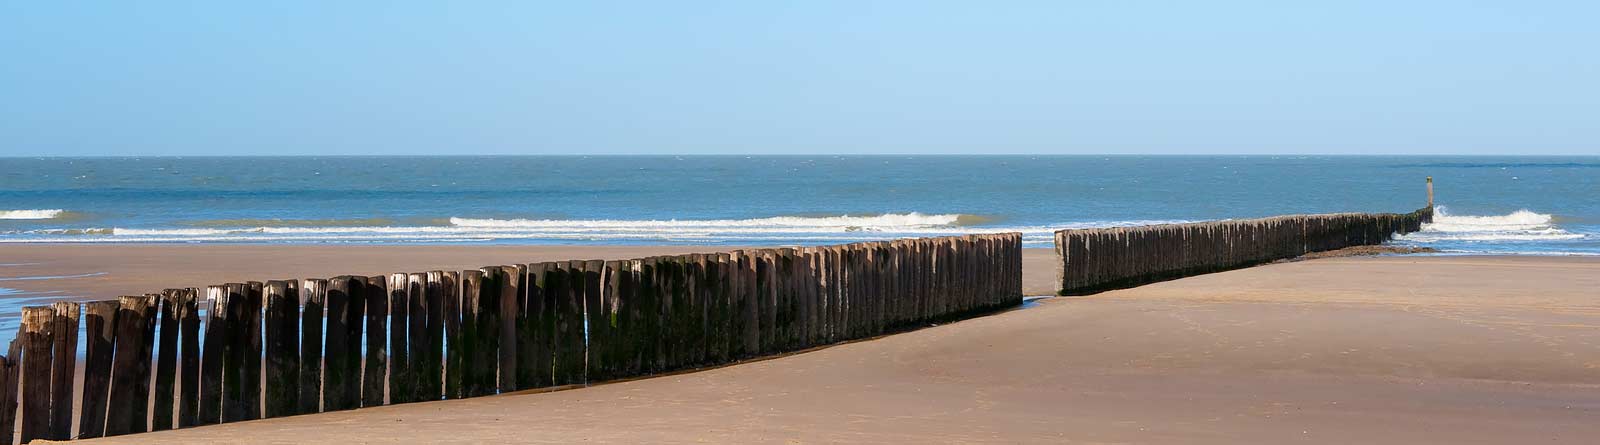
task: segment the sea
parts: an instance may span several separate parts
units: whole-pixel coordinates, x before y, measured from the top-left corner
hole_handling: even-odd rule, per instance
[[[1425,179],[1432,176],[1438,207],[1435,223],[1397,239],[1396,244],[1431,247],[1448,254],[1600,255],[1600,156],[1572,157],[1503,156],[887,156],[816,155],[812,156],[497,156],[0,158],[0,264],[6,263],[3,244],[28,243],[495,244],[628,245],[806,245],[969,233],[1022,232],[1028,247],[1050,247],[1052,231],[1067,228],[1122,226],[1329,212],[1408,212],[1427,205]]]
[[[1395,240],[1394,244],[1435,248],[1443,255],[1600,255],[1600,157],[1158,156],[568,156],[0,158],[0,343],[15,335],[20,307],[76,297],[50,288],[49,282],[103,274],[92,270],[55,277],[14,273],[21,260],[6,256],[6,245],[28,243],[316,244],[329,245],[404,244],[662,245],[756,246],[809,245],[971,233],[1022,232],[1026,247],[1051,247],[1053,230],[1216,220],[1324,212],[1408,212],[1427,205],[1426,179],[1433,177],[1437,204],[1435,222]],[[29,292],[9,287],[29,280]]]

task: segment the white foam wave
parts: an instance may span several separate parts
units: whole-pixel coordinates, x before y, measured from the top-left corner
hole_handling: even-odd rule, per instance
[[[1504,215],[1478,216],[1449,214],[1445,207],[1440,206],[1435,209],[1433,223],[1423,224],[1420,231],[1401,236],[1398,240],[1422,243],[1449,241],[1494,242],[1499,241],[1544,241],[1584,239],[1584,234],[1570,232],[1556,226],[1552,215],[1538,213],[1524,209]]]
[[[590,228],[680,228],[685,227],[728,228],[865,228],[869,227],[890,228],[935,227],[957,225],[963,215],[957,214],[941,214],[929,215],[913,212],[904,214],[888,214],[871,216],[803,217],[788,216],[750,219],[690,220],[551,220],[450,218],[451,225],[459,227],[529,228],[574,227],[578,226]]]
[[[35,220],[54,219],[66,212],[62,209],[25,209],[21,210],[0,210],[0,220]]]
[[[861,216],[848,215],[811,217],[791,216],[745,219],[687,220],[580,220],[449,218],[449,225],[399,226],[180,228],[42,229],[22,232],[20,237],[0,237],[1,243],[230,242],[470,242],[494,240],[542,240],[562,242],[693,243],[762,245],[779,244],[813,244],[986,233],[1021,232],[1026,245],[1037,247],[1052,244],[1055,229],[1179,223],[1188,221],[1164,220],[1092,221],[1047,225],[985,226],[981,217],[955,214],[910,213]]]

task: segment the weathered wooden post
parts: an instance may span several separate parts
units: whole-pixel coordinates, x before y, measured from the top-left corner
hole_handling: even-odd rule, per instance
[[[84,318],[86,347],[84,365],[84,375],[79,432],[79,437],[90,438],[103,436],[106,423],[107,405],[114,348],[116,316],[120,305],[117,299],[87,303]],[[13,365],[20,363],[14,354],[10,359]],[[10,430],[2,430],[0,434],[11,434]]]
[[[475,372],[470,371],[469,377],[473,377],[473,383],[467,386],[468,396],[472,397],[495,394],[497,389],[498,354],[500,343],[501,324],[500,301],[505,283],[504,275],[499,267],[484,267],[479,269],[483,276],[478,299],[477,316],[477,343],[474,347],[475,354],[468,358],[474,365]]]
[[[451,271],[445,273],[441,285],[446,294],[442,302],[442,320],[445,345],[444,362],[444,398],[451,399],[463,397],[463,331],[464,327],[463,308],[466,296],[469,292],[466,287],[467,274]],[[470,291],[475,299],[476,290]],[[478,284],[474,280],[473,285]]]
[[[476,363],[477,374],[472,374],[476,386],[468,385],[469,396],[490,395],[495,394],[498,387],[497,374],[498,370],[501,328],[501,306],[500,302],[506,282],[505,273],[498,267],[484,267],[480,269],[484,277],[480,291],[478,305],[478,343],[475,350],[476,355],[469,359]]]
[[[358,339],[351,338],[347,324],[351,321],[352,289],[353,277],[341,276],[329,280],[325,297],[327,308],[324,375],[323,373],[323,410],[330,411],[353,409],[360,400],[347,400],[348,386],[356,385],[360,377],[350,375],[348,363],[352,350],[359,351],[360,347],[352,344]]]
[[[199,401],[199,408],[197,412],[197,424],[202,425],[216,424],[221,421],[223,383],[228,352],[228,335],[230,322],[227,309],[230,299],[226,286],[207,286],[207,319],[205,325],[205,336],[202,347],[202,354]]]
[[[444,365],[445,319],[445,301],[459,299],[458,288],[455,272],[431,271],[426,274],[427,288],[426,292],[427,320],[424,368],[428,371],[424,374],[422,394],[425,400],[439,400],[442,395]]]
[[[347,339],[346,357],[343,361],[345,368],[344,372],[347,378],[343,396],[347,409],[359,408],[362,401],[363,345],[364,339],[365,311],[367,300],[375,298],[387,298],[385,277],[350,276],[349,295],[344,335]]]
[[[554,314],[555,319],[556,339],[554,355],[554,385],[563,385],[583,383],[585,367],[584,313],[582,261],[557,262],[549,275],[551,287],[546,293],[555,296]]]
[[[524,286],[522,282],[526,271],[516,266],[501,266],[499,274],[500,292],[498,312],[500,321],[496,327],[499,331],[497,386],[500,392],[512,392],[518,389],[516,378],[519,364],[517,360],[518,345],[517,324],[520,317]]]
[[[605,330],[601,328],[601,320],[604,315],[604,310],[602,298],[603,293],[601,275],[604,269],[604,260],[588,260],[582,262],[581,271],[582,271],[583,291],[581,302],[584,308],[584,315],[587,340],[584,357],[585,362],[584,367],[583,382],[586,383],[597,380],[593,374],[599,370],[599,353],[604,350],[604,345],[609,339],[605,338]]]
[[[1427,207],[1430,209],[1434,208],[1434,196],[1432,176],[1428,176],[1426,179],[1427,197]]]
[[[598,337],[605,338],[606,342],[599,344],[600,348],[590,348],[590,381],[602,381],[614,379],[621,375],[619,371],[620,358],[618,353],[625,339],[620,336],[620,326],[617,295],[621,282],[621,261],[603,261],[600,272],[599,309],[590,313],[597,313],[598,317],[590,319],[591,338]]]
[[[301,348],[299,381],[298,413],[305,414],[321,412],[321,403],[324,335],[323,331],[326,297],[328,285],[326,280],[318,279],[302,280],[301,293],[304,300],[301,327]]]
[[[49,438],[57,440],[71,440],[73,414],[73,383],[75,377],[78,336],[81,308],[81,304],[74,302],[59,302],[52,305],[54,316],[52,385],[51,390],[51,413]],[[169,371],[167,400],[168,404],[168,426],[170,427],[170,418],[171,388]]]
[[[15,422],[15,401],[17,396],[14,385],[10,384],[13,380],[9,378],[16,367],[12,360],[18,356],[14,353],[9,356],[0,356],[0,445],[10,445],[14,444]],[[11,344],[16,345],[15,340]]]
[[[19,386],[22,371],[21,360],[23,356],[23,342],[13,338],[9,345],[5,362],[3,382],[0,382],[0,392],[5,396],[0,398],[0,443],[7,445],[12,444],[16,427],[18,410]]]
[[[22,422],[19,443],[27,443],[35,439],[45,439],[50,437],[52,416],[51,411],[51,386],[55,329],[55,312],[50,306],[22,307],[22,325],[19,336],[24,346],[21,358],[23,366],[21,400],[22,407],[21,416]],[[128,424],[124,418],[123,426]]]
[[[742,357],[756,356],[760,353],[761,326],[758,302],[759,294],[759,282],[757,275],[758,251],[741,251],[739,257],[739,286],[737,300],[737,312],[735,316],[740,318],[739,325],[742,329],[739,333],[741,343],[738,348]]]
[[[539,288],[540,269],[538,264],[518,265],[518,273],[523,284],[519,304],[519,310],[516,315],[516,360],[518,364],[515,375],[517,388],[534,388],[544,386],[540,384],[537,377],[539,364],[538,356],[539,344],[546,336],[536,334],[543,296]]]
[[[522,367],[529,379],[526,383],[529,388],[547,387],[552,385],[554,358],[555,331],[552,311],[554,298],[550,291],[550,276],[554,267],[553,263],[535,263],[529,265],[527,282],[528,288],[525,309],[529,322],[528,330],[518,344],[528,344],[522,349],[532,355],[519,359],[519,363],[527,363],[532,365]]]
[[[627,376],[632,376],[648,374],[647,355],[649,338],[647,332],[649,315],[646,311],[648,298],[648,279],[645,275],[647,260],[636,259],[623,262],[625,272],[619,285],[620,298],[618,303],[625,318],[623,325],[628,342],[625,370]]]
[[[643,375],[655,373],[656,333],[659,328],[659,308],[657,283],[655,275],[655,257],[636,260],[634,267],[634,282],[632,294],[634,320],[634,334],[636,341],[637,373]]]
[[[391,316],[389,309],[393,299],[392,294],[395,290],[404,288],[404,274],[394,274],[387,276],[376,276],[367,278],[368,290],[374,297],[364,298],[365,310],[365,363],[362,381],[362,406],[379,406],[386,403],[385,392],[392,376],[389,372],[389,320]]]
[[[178,423],[179,429],[198,425],[201,352],[201,322],[197,305],[198,289],[187,287],[177,299],[181,349],[179,368]]]
[[[294,281],[275,281],[267,281],[264,289],[266,302],[265,348],[266,360],[265,417],[277,417],[296,414],[298,402],[299,338],[299,322],[300,310],[298,289]],[[157,413],[161,412],[161,399],[157,397]],[[167,347],[164,335],[162,349]],[[164,317],[170,312],[164,309]],[[163,330],[167,329],[167,324],[163,323]],[[164,360],[167,354],[161,354]]]
[[[431,308],[428,293],[428,276],[424,273],[408,273],[406,291],[409,299],[407,336],[408,362],[406,367],[411,391],[407,398],[412,402],[438,400],[438,387],[435,382],[430,395],[429,384],[437,380],[429,378],[431,374],[436,375],[439,371],[438,366],[428,367],[429,359],[433,353],[430,348],[437,349],[430,337],[429,322]]]
[[[733,361],[731,343],[736,336],[732,328],[732,314],[731,309],[734,280],[733,276],[735,265],[730,254],[719,253],[710,256],[710,262],[715,272],[715,279],[713,285],[713,301],[710,306],[712,313],[710,324],[712,328],[712,335],[708,338],[712,346],[712,358],[715,363],[725,363]]]
[[[410,325],[411,296],[409,292],[409,275],[405,273],[392,273],[386,278],[387,288],[382,298],[388,299],[389,320],[387,332],[379,333],[379,337],[387,335],[389,342],[386,350],[388,363],[387,375],[378,372],[375,385],[381,388],[386,380],[389,390],[388,403],[394,404],[411,402],[410,358],[407,345]],[[377,400],[381,403],[382,398],[378,396]]]
[[[705,290],[709,286],[705,275],[706,270],[705,255],[701,254],[692,254],[685,257],[686,277],[687,281],[685,316],[686,336],[683,342],[685,355],[684,365],[695,366],[703,364],[706,356],[706,343],[704,339],[706,334],[705,315]]]
[[[155,299],[148,296],[120,296],[112,376],[110,400],[107,417],[106,435],[110,436],[147,431],[148,427],[149,379],[151,357],[149,340],[154,326],[153,307]]]
[[[262,311],[264,307],[263,291],[264,283],[252,281],[245,284],[244,289],[247,303],[245,315],[246,326],[243,332],[245,336],[244,367],[241,375],[244,384],[240,399],[242,420],[255,420],[261,417],[263,354],[263,328]]]
[[[483,270],[464,270],[461,274],[463,292],[460,341],[461,367],[461,397],[473,397],[484,395],[485,391],[481,386],[480,377],[484,367],[491,366],[492,362],[484,360],[481,352],[484,347],[483,334],[487,327],[482,325],[485,290],[489,288],[485,282],[492,282],[492,277],[486,275]]]

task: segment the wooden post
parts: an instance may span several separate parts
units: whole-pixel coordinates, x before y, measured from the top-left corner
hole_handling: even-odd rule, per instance
[[[48,439],[51,432],[51,388],[53,357],[55,313],[51,307],[22,307],[22,325],[20,338],[25,346],[21,360],[23,365],[21,427],[19,443],[27,443],[35,439]]]
[[[739,303],[743,329],[742,336],[743,343],[741,348],[742,356],[747,357],[760,355],[763,337],[759,299],[761,294],[759,290],[763,281],[758,278],[760,255],[761,250],[750,250],[742,253],[740,269],[740,290]]]
[[[362,395],[362,406],[382,406],[385,402],[385,396],[389,381],[388,369],[389,365],[388,344],[391,296],[397,286],[395,279],[399,274],[389,275],[386,284],[383,276],[368,277],[368,291],[377,297],[365,298],[365,352]]]
[[[661,325],[659,295],[659,283],[656,270],[658,258],[651,257],[640,261],[638,283],[636,291],[639,321],[640,372],[646,374],[658,372],[661,362],[658,357]]]
[[[449,274],[442,271],[431,271],[426,274],[426,321],[424,353],[421,369],[425,370],[422,381],[420,396],[425,400],[439,400],[442,394],[443,378],[443,357],[445,300],[457,298],[457,287],[453,272]]]
[[[184,428],[198,425],[201,354],[201,320],[198,312],[198,289],[186,288],[178,300],[178,315],[181,332],[180,338],[181,346],[178,409],[178,427]]]
[[[13,339],[10,343],[6,356],[3,382],[0,382],[0,394],[4,394],[0,399],[0,444],[9,445],[13,443],[18,411],[19,385],[20,376],[22,372],[21,359],[23,355],[23,342],[18,339]]]
[[[298,413],[304,414],[321,412],[321,403],[324,336],[323,332],[326,297],[328,282],[320,279],[310,279],[302,281],[301,292],[304,300],[301,325],[301,341],[299,382]]]
[[[263,291],[263,283],[251,281],[245,284],[246,305],[244,314],[245,328],[242,332],[245,337],[244,366],[241,375],[243,383],[240,400],[240,420],[254,420],[261,417],[263,338],[262,308],[264,308]]]
[[[1428,176],[1426,179],[1427,195],[1427,207],[1431,210],[1434,206],[1434,196],[1432,176]]]
[[[652,344],[654,372],[664,372],[672,369],[673,333],[676,328],[673,309],[675,288],[680,285],[676,275],[674,257],[656,257],[654,261],[654,282],[652,318],[654,327]]]
[[[157,349],[154,401],[152,410],[151,431],[167,430],[173,428],[174,387],[177,377],[178,340],[181,333],[179,329],[180,324],[178,306],[184,289],[166,289],[161,296],[158,310],[159,322],[159,345]]]
[[[623,364],[622,372],[624,376],[636,376],[642,374],[641,354],[643,350],[640,330],[643,316],[640,304],[639,275],[641,268],[641,261],[637,260],[622,261],[618,289],[618,294],[615,299],[623,334],[626,338],[626,345],[622,353]]]
[[[154,323],[153,311],[156,299],[148,296],[126,296],[119,298],[120,308],[117,317],[117,330],[106,431],[107,436],[143,432],[148,429],[149,376],[151,359],[149,342]]]
[[[554,311],[556,335],[554,373],[553,380],[555,385],[583,383],[585,349],[583,319],[583,277],[581,269],[582,261],[556,263],[550,274],[551,289],[546,292],[556,297]]]
[[[227,352],[228,328],[227,306],[229,299],[226,286],[208,286],[207,291],[207,316],[205,336],[202,347],[202,359],[200,372],[199,405],[197,412],[197,425],[217,424],[221,421],[222,384]]]
[[[359,376],[349,376],[347,363],[352,349],[359,350],[359,347],[352,348],[351,343],[355,340],[348,336],[350,315],[352,277],[342,276],[329,280],[325,298],[327,307],[324,375],[323,376],[323,411],[350,410],[357,401],[346,400],[347,388],[353,378],[359,381]]]
[[[616,312],[620,307],[617,299],[625,262],[610,260],[602,262],[599,273],[600,317],[591,321],[591,329],[597,329],[608,341],[602,345],[603,349],[591,351],[591,368],[590,377],[591,381],[611,380],[623,376],[623,367],[622,352],[626,345],[621,329],[624,322],[620,313]]]
[[[464,320],[462,308],[467,295],[471,294],[473,299],[476,299],[476,278],[472,278],[470,273],[458,273],[453,271],[444,273],[444,281],[440,283],[445,294],[441,305],[443,329],[445,341],[444,374],[444,398],[451,399],[463,397],[463,328]],[[467,283],[471,279],[474,290],[468,290]]]
[[[708,301],[706,303],[707,324],[708,364],[723,364],[729,361],[729,345],[731,337],[728,314],[730,281],[728,275],[731,271],[730,255],[724,253],[707,255]]]
[[[667,369],[680,369],[688,362],[686,348],[689,335],[688,312],[690,303],[688,294],[692,288],[692,273],[689,269],[689,262],[686,256],[681,255],[668,258],[666,276],[670,284],[670,297],[667,301],[665,323],[667,328],[664,333],[666,349]]]
[[[505,278],[499,267],[484,267],[479,269],[483,277],[474,314],[477,320],[477,342],[473,346],[474,354],[469,356],[469,377],[473,378],[467,386],[468,398],[495,394],[497,388],[498,354],[501,329],[500,318],[500,301]]]
[[[430,308],[428,298],[428,282],[426,273],[408,273],[407,278],[407,296],[409,300],[407,336],[407,346],[408,362],[406,368],[410,391],[406,398],[411,402],[437,400],[438,386],[433,387],[433,396],[427,397],[428,373],[439,373],[438,367],[428,368],[427,364],[431,342],[429,338],[428,321]]]
[[[300,305],[296,283],[292,281],[267,281],[265,288],[266,309],[265,313],[266,359],[265,417],[275,417],[293,415],[298,411],[299,331]]]
[[[119,304],[117,299],[87,303],[84,319],[86,347],[84,365],[84,379],[80,409],[79,437],[90,438],[103,436],[106,422],[108,392],[110,386],[111,368],[114,351],[115,325]],[[20,357],[12,356],[13,364]],[[4,430],[0,434],[9,434],[10,430]]]
[[[481,271],[461,271],[461,397],[475,397],[491,393],[483,385],[483,367],[493,367],[493,363],[483,360],[486,344],[482,341],[486,330],[492,330],[485,323],[483,293],[493,282],[493,277],[488,277]]]
[[[248,340],[245,333],[249,322],[244,318],[249,304],[245,296],[244,283],[228,283],[226,287],[226,304],[221,306],[227,311],[223,346],[222,399],[222,412],[221,419],[224,423],[244,420],[244,406],[241,400],[244,390],[244,362]],[[126,309],[119,313],[119,320],[125,320]],[[112,413],[119,408],[114,402],[111,407]],[[119,334],[118,342],[119,350],[123,342]],[[116,391],[114,383],[113,396]]]
[[[534,388],[548,386],[548,378],[540,379],[548,374],[548,370],[541,372],[540,368],[542,364],[548,367],[548,360],[540,360],[541,352],[547,356],[548,352],[542,345],[548,341],[548,334],[540,329],[543,321],[544,296],[542,292],[544,263],[537,263],[524,266],[522,270],[524,287],[523,298],[517,320],[518,335],[517,344],[517,354],[518,370],[516,374],[518,388]]]
[[[518,387],[516,379],[518,370],[518,337],[517,324],[520,317],[524,286],[522,282],[526,271],[516,266],[501,266],[499,270],[500,291],[498,313],[498,371],[497,388],[503,393],[516,391]]]
[[[73,384],[75,377],[78,336],[81,308],[81,304],[74,302],[59,302],[52,305],[54,316],[52,385],[51,390],[51,416],[50,439],[67,440],[71,439],[73,415]],[[170,409],[170,391],[168,401]]]
[[[387,333],[389,337],[388,355],[389,359],[388,373],[389,395],[390,404],[410,403],[413,389],[409,371],[410,359],[408,346],[410,305],[409,282],[409,275],[405,273],[389,274],[387,298],[390,318]]]
[[[583,287],[582,304],[584,305],[585,329],[587,340],[585,347],[585,363],[583,379],[585,383],[595,381],[593,371],[596,367],[594,362],[598,357],[598,352],[608,340],[604,336],[605,332],[600,325],[603,311],[601,274],[604,268],[604,261],[598,260],[583,261],[582,271]]]
[[[362,348],[366,301],[372,298],[387,298],[386,291],[380,286],[368,286],[369,278],[361,276],[346,277],[349,282],[349,299],[347,303],[343,337],[347,338],[343,373],[346,377],[343,387],[344,393],[342,397],[346,409],[354,409],[360,407],[362,384]]]
[[[0,356],[0,409],[7,410],[0,413],[0,445],[13,445],[15,428],[14,421],[15,409],[14,402],[16,398],[15,386],[8,383],[15,367],[8,356]],[[16,354],[12,354],[10,358],[16,358]]]
[[[452,351],[458,351],[460,365],[455,368],[456,372],[450,372],[450,381],[454,383],[459,382],[459,397],[474,397],[482,395],[477,381],[484,364],[477,361],[481,346],[479,316],[483,289],[486,278],[481,270],[463,270],[461,274],[462,297],[461,302],[461,317],[459,341],[452,341],[452,345],[459,344],[459,347],[452,347]]]
[[[604,381],[611,378],[609,372],[611,366],[609,354],[615,341],[611,338],[613,327],[607,305],[610,291],[608,275],[612,270],[611,263],[603,261],[589,261],[586,265],[586,277],[588,288],[586,294],[586,313],[589,344],[587,356],[587,366],[586,379],[590,382]]]

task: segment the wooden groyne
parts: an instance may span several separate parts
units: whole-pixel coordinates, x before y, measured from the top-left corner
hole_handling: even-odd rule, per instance
[[[531,389],[586,384],[716,365],[883,334],[1014,306],[1021,304],[1021,235],[1014,233],[856,243],[836,246],[753,250],[608,261],[567,261],[493,266],[472,270],[233,283],[92,302],[24,308],[21,331],[0,364],[0,445],[34,440],[108,436],[390,404],[471,397]],[[86,349],[80,364],[77,334],[82,326]]]
[[[1245,267],[1306,254],[1355,246],[1380,244],[1395,235],[1417,231],[1423,223],[1432,221],[1432,205],[1407,214],[1377,214],[1353,213],[1280,216],[1268,218],[1128,227],[1061,230],[1055,233],[1055,247],[1059,261],[1058,275],[1061,295],[1079,295],[1201,274]]]

